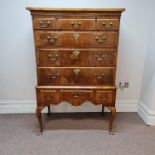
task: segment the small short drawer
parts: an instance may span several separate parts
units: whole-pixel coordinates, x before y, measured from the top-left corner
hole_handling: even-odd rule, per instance
[[[117,19],[97,19],[97,30],[118,30],[119,28],[119,20]]]
[[[115,90],[98,90],[97,92],[96,90],[95,98],[96,104],[103,104],[108,106],[112,106],[116,103],[114,103],[115,99]]]
[[[63,98],[78,98],[76,99],[81,98],[86,98],[84,99],[89,98],[93,98],[93,91],[89,90],[61,90],[60,93],[60,97]]]
[[[59,19],[58,24],[58,28],[62,30],[95,30],[95,19]]]
[[[56,104],[57,98],[57,94],[56,90],[52,90],[40,89],[41,90],[37,90],[37,97],[39,106],[44,105],[44,106],[52,104]]]
[[[35,18],[33,21],[34,25],[34,28],[37,29],[57,29],[57,20],[54,18]]]

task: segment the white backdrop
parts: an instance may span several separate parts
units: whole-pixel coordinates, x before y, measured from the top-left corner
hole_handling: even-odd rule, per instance
[[[119,46],[118,65],[116,80],[116,85],[118,85],[119,81],[126,81],[130,82],[129,89],[119,90],[118,88],[117,99],[117,104],[121,103],[122,104],[135,104],[139,101],[142,79],[143,73],[143,69],[147,46],[148,42],[150,25],[153,11],[152,6],[153,0],[145,1],[147,0],[107,0],[109,1],[101,0],[58,0],[54,1],[44,0],[15,0],[11,1],[7,0],[0,0],[0,105],[19,103],[24,104],[30,104],[35,102],[35,90],[34,88],[36,84],[35,63],[35,57],[34,50],[32,29],[31,18],[30,14],[25,8],[26,6],[43,7],[66,7],[93,8],[126,8],[126,11],[122,15],[121,21],[120,36]]]

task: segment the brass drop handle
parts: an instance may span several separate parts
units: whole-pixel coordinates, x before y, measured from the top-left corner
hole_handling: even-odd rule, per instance
[[[101,75],[97,74],[95,74],[95,77],[98,79],[103,79],[104,75],[104,73],[99,74]]]
[[[101,95],[100,98],[103,100],[107,100],[107,97]]]
[[[112,28],[113,24],[113,22],[108,23],[102,22],[102,25],[106,28]]]
[[[49,43],[55,43],[57,39],[57,36],[47,36],[47,39]]]
[[[46,28],[50,26],[49,25],[51,24],[51,21],[40,21],[40,25],[42,28]]]
[[[75,22],[72,21],[71,24],[74,28],[79,28],[81,25],[82,24],[81,21]]]
[[[58,56],[58,55],[51,56],[53,55],[49,54],[48,57],[50,62],[55,61],[57,60]]]
[[[79,98],[80,97],[80,93],[78,92],[72,92],[72,96],[76,98]]]
[[[102,37],[102,38],[97,37],[95,38],[98,43],[104,43],[106,41],[106,37]]]
[[[54,74],[50,73],[49,76],[49,78],[55,80],[53,79],[58,79],[59,78],[59,74],[57,73],[58,74]]]
[[[52,98],[53,97],[48,95],[44,97],[46,101],[50,101]]]
[[[103,61],[104,59],[107,55],[102,54],[104,55],[99,55],[95,54],[95,58],[99,61]]]

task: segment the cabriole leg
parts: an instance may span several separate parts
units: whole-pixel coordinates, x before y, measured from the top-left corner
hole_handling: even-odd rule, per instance
[[[42,118],[41,111],[45,108],[43,107],[37,107],[36,110],[36,115],[38,119],[40,128],[40,132],[42,135],[43,129]]]
[[[114,107],[109,107],[107,108],[111,111],[111,115],[109,123],[109,134],[114,135],[114,131],[113,133],[112,128],[113,123],[116,113],[116,108]]]

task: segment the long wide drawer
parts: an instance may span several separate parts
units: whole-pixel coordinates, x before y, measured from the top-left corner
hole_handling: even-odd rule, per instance
[[[115,75],[115,68],[96,68],[93,67],[89,68],[38,68],[38,84],[41,85],[114,85]]]
[[[116,90],[114,89],[94,89],[96,90],[90,89],[48,89],[44,88],[46,89],[37,89],[37,98],[38,102],[37,102],[39,106],[46,106],[52,104],[54,105],[59,103],[63,101],[66,101],[71,104],[75,106],[81,105],[82,104],[86,101],[89,101],[96,105],[102,104],[108,106],[114,106],[115,102]]]
[[[63,31],[58,31],[60,32],[52,31],[35,31],[35,40],[36,46],[40,46],[55,47],[74,47],[72,48],[79,47],[117,47],[118,33],[119,32],[113,31],[107,31],[93,32],[89,31],[85,32],[79,31],[81,32],[75,31],[77,32]]]
[[[59,67],[64,66],[68,67],[75,66],[84,67],[91,66],[89,67],[101,66],[112,67],[116,66],[116,53],[117,55],[116,49],[107,48],[103,48],[101,49],[38,49],[37,52],[37,65],[40,67],[54,67],[58,66]]]

